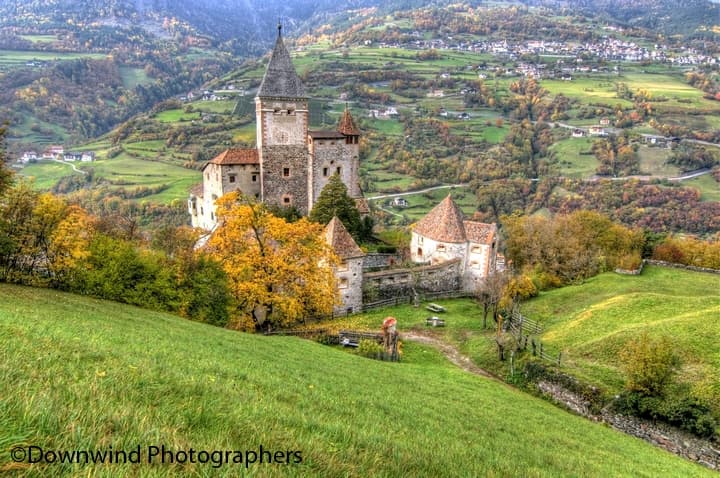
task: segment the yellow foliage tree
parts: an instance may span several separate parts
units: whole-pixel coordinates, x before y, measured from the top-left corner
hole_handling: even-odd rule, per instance
[[[330,313],[337,300],[336,287],[333,266],[338,263],[338,259],[323,237],[323,227],[304,218],[294,223],[289,223],[273,215],[261,204],[252,202],[236,193],[230,193],[217,201],[219,225],[206,246],[213,257],[224,266],[235,302],[235,312],[231,325],[237,328],[248,328],[252,325],[259,329],[289,326],[305,318]]]
[[[69,206],[67,210],[65,216],[57,225],[51,236],[47,257],[50,271],[56,283],[61,284],[71,281],[73,275],[77,270],[78,264],[89,256],[89,245],[95,230],[95,221],[86,211],[77,206]]]

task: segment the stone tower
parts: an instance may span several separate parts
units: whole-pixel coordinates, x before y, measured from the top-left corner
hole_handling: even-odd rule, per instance
[[[307,96],[282,39],[281,26],[278,26],[278,36],[269,63],[255,99],[256,107],[257,143],[260,159],[260,167],[262,202],[285,207],[294,206],[305,216],[309,211],[308,168],[308,148],[307,144],[309,116]]]

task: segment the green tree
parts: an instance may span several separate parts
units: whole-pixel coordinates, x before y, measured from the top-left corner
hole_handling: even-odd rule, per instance
[[[340,178],[338,174],[334,174],[321,192],[309,215],[309,219],[324,225],[329,223],[332,218],[336,216],[341,220],[343,224],[356,241],[361,242],[362,239],[363,225],[354,200],[348,194],[347,188]]]
[[[6,160],[5,147],[4,140],[6,132],[6,126],[0,126],[0,198],[9,187],[12,183],[12,171],[7,168],[5,164]]]

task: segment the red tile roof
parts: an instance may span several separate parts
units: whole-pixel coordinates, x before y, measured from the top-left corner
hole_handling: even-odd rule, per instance
[[[352,258],[363,257],[365,254],[359,247],[340,220],[335,216],[328,224],[325,229],[326,242],[332,247],[337,255],[343,260]]]
[[[495,224],[489,224],[472,221],[464,221],[464,227],[466,236],[468,241],[473,243],[491,245],[497,233],[497,228]]]
[[[453,243],[462,243],[466,242],[466,238],[462,212],[460,210],[449,195],[443,201],[434,208],[423,218],[416,225],[413,231],[419,234],[430,239],[440,242]]]
[[[257,149],[227,149],[208,162],[209,163],[221,165],[251,164],[259,164],[259,157]]]
[[[362,197],[360,198],[354,198],[356,207],[361,215],[365,215],[370,213],[370,209],[369,204],[366,198]]]
[[[346,107],[340,120],[338,127],[339,132],[345,135],[358,135],[362,132],[357,128],[348,108]]]

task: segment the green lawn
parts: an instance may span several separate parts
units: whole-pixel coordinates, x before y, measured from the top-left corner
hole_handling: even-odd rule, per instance
[[[97,161],[88,166],[94,168],[96,176],[104,177],[114,182],[121,183],[116,186],[131,189],[140,186],[153,187],[167,184],[167,189],[158,194],[141,198],[145,201],[168,203],[173,200],[186,198],[191,185],[201,181],[201,172],[162,162],[146,160],[129,157],[124,154],[112,159]]]
[[[29,51],[0,50],[0,66],[14,66],[24,64],[29,61],[54,61],[71,60],[80,58],[103,59],[108,55],[97,53],[75,53],[57,52]]]
[[[187,321],[174,316],[58,292],[0,285],[0,382],[0,469],[8,476],[241,476],[245,465],[147,464],[147,447],[163,445],[170,450],[248,450],[299,451],[303,463],[284,465],[252,464],[249,472],[254,476],[502,476],[544,477],[577,476],[715,476],[711,471],[681,459],[641,441],[563,411],[546,402],[518,392],[501,383],[462,372],[430,349],[408,344],[404,348],[405,361],[398,363],[377,362],[302,339],[249,335]],[[9,451],[14,446],[38,446],[46,450],[133,450],[140,445],[142,463],[104,465],[12,464]]]
[[[681,184],[688,187],[693,187],[699,190],[701,194],[701,200],[706,201],[720,201],[720,184],[710,175],[705,175],[685,181],[684,180]]]
[[[70,163],[60,163],[52,161],[42,161],[27,165],[20,171],[20,175],[32,179],[36,188],[40,190],[49,190],[63,177],[82,174],[73,171]]]
[[[198,112],[185,113],[182,109],[173,109],[160,112],[155,117],[156,120],[162,123],[171,123],[191,121],[191,120],[200,119],[200,113]]]
[[[594,138],[584,137],[582,138],[568,138],[557,142],[552,145],[550,150],[555,152],[559,167],[559,174],[571,178],[586,178],[594,175],[599,164],[598,159],[590,153]]]
[[[645,268],[641,276],[623,276],[613,273],[606,273],[590,279],[583,284],[541,293],[539,297],[523,304],[522,310],[525,315],[542,323],[546,327],[540,338],[555,350],[562,350],[566,370],[612,391],[618,391],[623,382],[618,360],[618,353],[629,339],[645,331],[652,336],[667,336],[671,339],[677,353],[681,355],[684,365],[679,378],[692,383],[696,392],[720,404],[720,384],[714,379],[720,375],[720,275],[692,272],[651,266]]]

